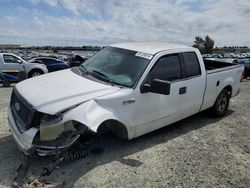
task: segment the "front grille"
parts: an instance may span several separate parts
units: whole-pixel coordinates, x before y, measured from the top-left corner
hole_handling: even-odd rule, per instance
[[[33,122],[39,123],[37,118],[41,119],[38,117],[40,113],[35,111],[32,107],[33,106],[29,105],[27,101],[19,94],[15,88],[14,88],[12,93],[11,100],[10,104],[11,110],[18,126],[19,130],[22,132],[28,129],[32,126],[33,126]]]

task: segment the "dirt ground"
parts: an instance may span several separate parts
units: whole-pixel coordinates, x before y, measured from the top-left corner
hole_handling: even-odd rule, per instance
[[[250,188],[250,80],[242,82],[241,94],[231,100],[229,113],[224,118],[213,118],[208,112],[203,112],[179,122],[130,141],[120,141],[111,135],[107,135],[94,142],[91,147],[104,149],[98,154],[93,152],[83,159],[63,164],[56,168],[50,176],[43,177],[54,182],[65,181],[65,187],[240,187]],[[8,88],[4,88],[0,87],[0,187],[11,187],[16,170],[21,160],[21,155],[16,146],[8,129],[6,113],[12,87]],[[30,162],[30,166],[28,172],[24,178],[39,175],[43,168],[51,162],[52,158],[45,158],[33,157]]]

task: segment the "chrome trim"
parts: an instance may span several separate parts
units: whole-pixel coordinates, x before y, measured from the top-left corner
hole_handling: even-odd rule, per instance
[[[77,135],[68,143],[64,145],[60,146],[45,146],[33,145],[36,149],[38,155],[41,156],[55,155],[60,153],[65,150],[69,149],[78,139],[80,136],[79,134]]]

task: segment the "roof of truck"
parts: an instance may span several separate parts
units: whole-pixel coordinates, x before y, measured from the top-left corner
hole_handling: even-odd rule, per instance
[[[126,42],[128,43],[123,43],[113,44],[109,46],[114,47],[125,49],[142,52],[144,53],[155,54],[162,51],[180,49],[188,49],[186,48],[195,49],[193,48],[188,46],[176,44],[167,43],[163,42]]]

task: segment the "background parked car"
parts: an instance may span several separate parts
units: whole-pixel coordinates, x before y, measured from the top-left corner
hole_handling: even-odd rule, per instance
[[[245,70],[244,68],[245,73],[244,71],[244,76],[245,78],[250,76],[250,59],[246,59],[241,61],[238,63],[244,65],[244,66]]]
[[[224,57],[220,54],[212,54],[212,56],[210,57],[215,58],[219,58],[219,59]]]
[[[69,61],[69,66],[72,67],[78,66],[84,62],[87,58],[85,57],[83,57],[79,55],[76,55],[72,57]]]
[[[202,57],[205,58],[211,58],[213,56],[210,54],[203,54]]]
[[[233,56],[233,54],[222,54],[224,55],[218,54],[203,54],[203,59],[205,60],[209,60],[219,62],[234,63],[238,63],[238,60],[236,56]]]
[[[55,58],[49,57],[35,57],[37,58],[33,58],[28,62],[34,63],[38,63],[46,65],[47,68],[49,72],[51,72],[65,69],[69,68],[69,67],[68,63],[65,62],[61,60]]]
[[[24,79],[33,77],[41,75],[47,73],[48,71],[45,65],[41,64],[33,63],[29,63],[24,60],[18,56],[8,53],[0,53],[0,82],[2,81],[4,82],[4,86],[8,86],[10,83],[14,82],[18,82],[24,80]]]

